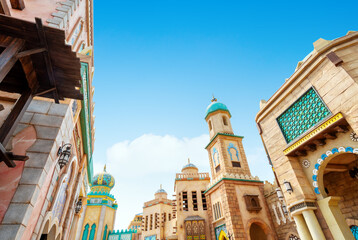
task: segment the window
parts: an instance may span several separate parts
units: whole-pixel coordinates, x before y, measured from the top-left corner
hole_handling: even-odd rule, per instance
[[[214,146],[212,155],[214,166],[216,166],[220,164],[220,159],[218,151]]]
[[[210,119],[209,121],[209,129],[211,132],[212,128],[212,124]]]
[[[166,222],[166,213],[163,213],[163,222]]]
[[[149,226],[151,231],[153,228],[153,214],[151,214],[150,217],[150,221]]]
[[[171,214],[169,212],[168,217],[168,221],[172,220],[171,219]]]
[[[100,198],[92,198],[90,201],[91,204],[98,204],[102,203],[102,199]]]
[[[202,202],[203,206],[203,210],[207,210],[207,204],[205,195],[204,191],[201,191]]]
[[[225,126],[228,126],[228,122],[226,117],[224,116],[222,117],[223,123]]]
[[[148,231],[148,216],[146,216],[145,219],[145,231]]]
[[[154,228],[157,229],[158,227],[159,220],[159,216],[158,215],[160,214],[156,213],[155,214],[155,221]]]
[[[188,211],[188,199],[187,192],[183,192],[183,211]]]
[[[214,204],[213,207],[214,216],[214,220],[217,220],[223,217],[222,215],[221,208],[221,204],[222,203],[218,202]]]
[[[258,195],[245,195],[244,197],[246,205],[248,211],[257,211],[257,212],[261,210],[262,209],[260,205]]]
[[[194,211],[198,211],[198,206],[197,197],[197,193],[198,192],[194,191],[192,193],[193,209]]]

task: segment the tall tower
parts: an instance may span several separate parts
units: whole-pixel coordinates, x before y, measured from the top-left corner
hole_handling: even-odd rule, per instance
[[[212,178],[214,179],[223,173],[234,174],[241,174],[251,176],[250,170],[247,161],[242,142],[243,137],[235,135],[232,128],[230,119],[231,115],[225,104],[218,102],[216,98],[213,98],[211,104],[207,107],[205,119],[208,125],[210,137],[210,141],[206,148],[209,154],[210,163]]]
[[[251,175],[242,142],[243,137],[234,135],[230,120],[231,115],[226,105],[220,103],[214,98],[207,109],[205,119],[209,127],[210,141],[206,147],[209,157],[212,177],[212,181],[209,185],[205,193],[208,204],[208,216],[210,225],[211,239],[225,240],[231,238],[237,240],[245,239],[260,240],[276,239],[272,221],[264,196],[264,186],[262,181]]]
[[[115,181],[114,177],[110,174],[106,172],[106,165],[102,173],[97,174],[93,177],[92,182],[91,192],[87,194],[87,204],[83,207],[83,211],[86,211],[82,215],[84,216],[82,226],[83,227],[78,229],[81,231],[78,235],[77,233],[76,239],[101,240],[107,240],[109,232],[113,230],[114,226],[115,218],[116,211],[118,206],[114,197],[110,192],[115,185]]]

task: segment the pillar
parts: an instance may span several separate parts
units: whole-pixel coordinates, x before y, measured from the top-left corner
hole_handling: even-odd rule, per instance
[[[335,240],[336,239],[341,239],[354,240],[354,239],[353,235],[346,222],[345,219],[338,206],[338,203],[340,199],[340,197],[335,196],[331,196],[318,201],[317,202],[319,206],[323,216]]]
[[[324,235],[320,225],[313,210],[309,209],[302,212],[304,218],[306,222],[308,228],[311,234],[313,240],[324,240],[326,239]]]
[[[305,221],[302,215],[303,214],[296,214],[298,215],[294,215],[293,217],[296,224],[297,230],[299,234],[301,240],[312,240],[312,238]]]

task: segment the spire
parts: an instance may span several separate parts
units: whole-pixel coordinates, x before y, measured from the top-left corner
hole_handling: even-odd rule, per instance
[[[162,189],[162,184],[160,184],[160,189]]]
[[[190,164],[190,158],[188,158],[188,164]]]
[[[212,102],[217,102],[217,100],[214,96],[214,95],[213,93],[213,97],[211,101]]]
[[[105,163],[103,171],[106,172],[106,165]]]

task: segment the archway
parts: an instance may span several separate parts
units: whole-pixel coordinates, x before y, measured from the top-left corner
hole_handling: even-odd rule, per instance
[[[358,175],[358,159],[357,150],[350,147],[345,148],[341,147],[339,149],[335,148],[323,154],[316,167],[317,171],[317,176],[313,176],[313,185],[320,190],[315,192],[320,200],[317,202],[326,221],[329,226],[333,226],[334,230],[330,228],[334,238],[339,239],[354,239],[350,228],[347,222],[351,219],[358,219],[358,203],[354,200],[358,198],[358,183],[356,175]]]
[[[250,227],[250,239],[253,240],[267,240],[267,237],[265,232],[258,224],[254,223],[252,223]]]

